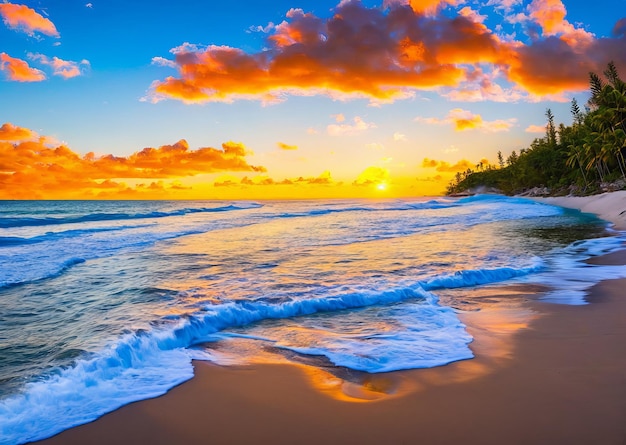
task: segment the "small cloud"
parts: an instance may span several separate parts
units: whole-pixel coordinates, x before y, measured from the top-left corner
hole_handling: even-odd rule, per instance
[[[484,121],[481,115],[475,114],[470,111],[459,108],[455,108],[449,112],[445,119],[433,118],[416,117],[413,121],[434,125],[453,125],[455,131],[463,131],[479,129],[485,132],[495,132],[508,131],[518,120],[514,118],[504,120]]]
[[[354,124],[332,124],[327,126],[327,130],[328,134],[333,136],[348,135],[352,135],[360,133],[365,131],[371,128],[376,128],[376,125],[373,123],[368,123],[364,121],[361,117],[358,116],[353,119]]]
[[[34,36],[37,31],[46,35],[59,38],[60,36],[55,26],[52,21],[38,13],[34,10],[26,6],[5,2],[0,4],[0,17],[2,17],[5,24],[11,29],[24,32],[30,36]]]
[[[272,22],[270,22],[265,26],[258,25],[254,26],[250,26],[247,31],[249,33],[268,33],[276,28],[276,25]]]
[[[389,180],[389,170],[379,167],[372,166],[365,169],[357,178],[352,184],[356,186],[364,186],[377,185],[385,183]]]
[[[238,184],[240,183],[229,179],[222,181],[215,181],[213,185],[215,186],[213,187],[228,187],[240,185]]]
[[[152,65],[161,66],[172,68],[176,68],[177,66],[175,62],[171,60],[160,57],[156,56],[158,57],[154,57],[150,60]]]
[[[79,76],[85,73],[90,67],[90,62],[85,59],[79,62],[69,61],[63,60],[55,56],[55,57],[50,58],[42,54],[38,54],[28,53],[28,58],[35,61],[52,68],[53,70],[53,74],[67,79]]]
[[[277,145],[279,149],[284,150],[297,150],[298,148],[298,146],[294,145],[289,145],[285,143],[281,142],[278,142]]]
[[[480,23],[482,24],[487,18],[488,17],[484,15],[480,15],[478,12],[467,6],[462,8],[459,12],[460,15],[467,18],[472,21],[476,23]]]
[[[345,120],[345,116],[342,114],[341,113],[337,114],[331,115],[332,118],[334,118],[335,122],[340,123],[344,122]]]
[[[393,140],[397,142],[400,141],[408,141],[407,136],[396,131],[393,136]]]
[[[307,130],[307,134],[313,135],[318,134],[319,134],[319,131],[312,127],[309,127]]]
[[[224,176],[215,181],[213,185],[216,187],[234,187],[269,186],[290,186],[313,185],[320,185],[325,186],[338,184],[333,181],[330,171],[325,171],[317,177],[309,177],[287,178],[281,180],[277,180],[267,175],[260,175],[252,177],[245,176],[240,180],[231,176]]]
[[[0,141],[20,141],[29,141],[38,139],[39,137],[37,133],[27,128],[16,126],[12,124],[7,122],[0,126]]]
[[[92,3],[88,3],[84,5],[86,6],[84,7],[91,9],[93,8],[93,4]]]
[[[384,150],[385,148],[385,146],[383,144],[375,142],[374,142],[366,145],[366,148],[372,150]]]
[[[492,6],[496,9],[501,9],[506,12],[510,12],[514,7],[521,4],[523,0],[489,0],[485,6]]]
[[[525,130],[525,132],[530,133],[544,133],[546,132],[546,128],[545,126],[537,125],[529,125]]]
[[[453,173],[475,168],[476,164],[470,162],[470,161],[463,159],[454,164],[445,161],[441,161],[425,158],[422,163],[422,168],[435,168],[437,172],[449,173]],[[481,162],[489,164],[487,162],[483,162],[487,160],[482,160]]]
[[[8,80],[20,82],[38,82],[46,79],[46,75],[41,71],[35,68],[30,67],[26,61],[18,58],[14,58],[3,52],[0,55],[0,71],[5,71]]]
[[[317,177],[308,177],[306,178],[302,177],[292,180],[295,183],[315,184],[318,185],[329,185],[334,184],[330,171],[325,171]]]

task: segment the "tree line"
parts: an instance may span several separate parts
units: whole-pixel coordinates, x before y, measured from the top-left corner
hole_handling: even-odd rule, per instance
[[[583,195],[594,194],[604,189],[607,183],[626,183],[626,84],[620,77],[614,63],[610,62],[601,76],[593,72],[589,74],[591,96],[583,112],[574,98],[571,104],[572,122],[571,126],[556,125],[550,108],[546,112],[546,133],[544,137],[535,139],[528,148],[520,150],[519,154],[514,151],[505,159],[500,150],[497,154],[498,165],[477,165],[476,170],[470,169],[458,173],[446,189],[448,194],[460,193],[480,187],[493,187],[506,194],[518,194],[535,187],[548,188],[552,194],[564,194],[573,193]]]

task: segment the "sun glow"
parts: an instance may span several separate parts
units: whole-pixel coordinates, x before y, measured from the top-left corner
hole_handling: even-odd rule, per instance
[[[375,187],[380,191],[385,191],[387,188],[388,187],[387,184],[383,182],[384,183],[380,183]]]

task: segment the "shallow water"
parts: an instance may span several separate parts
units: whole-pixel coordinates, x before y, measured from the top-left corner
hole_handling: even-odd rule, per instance
[[[471,338],[458,312],[482,310],[473,297],[486,285],[538,285],[546,289],[545,300],[570,304],[584,304],[585,289],[602,279],[626,275],[622,266],[590,266],[583,260],[621,248],[622,234],[607,230],[606,224],[592,216],[518,198],[479,196],[457,200],[441,198],[430,200],[264,202],[0,202],[0,443],[19,443],[43,437],[90,420],[131,401],[159,395],[193,375],[191,358],[226,364],[253,362],[269,349],[288,360],[371,373],[437,366],[472,357]]]

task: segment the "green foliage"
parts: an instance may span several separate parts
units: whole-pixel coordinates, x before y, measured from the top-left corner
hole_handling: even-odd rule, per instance
[[[575,184],[582,193],[592,193],[600,189],[600,183],[621,178],[626,181],[626,83],[621,79],[612,61],[603,72],[606,82],[594,73],[589,73],[591,98],[588,103],[590,111],[583,114],[574,98],[571,107],[573,122],[571,126],[559,125],[557,130],[554,121],[554,116],[549,108],[546,112],[547,123],[545,137],[535,139],[527,149],[522,149],[518,155],[514,150],[504,162],[502,154],[498,152],[499,168],[491,167],[474,171],[470,169],[457,175],[448,187],[448,193],[457,193],[478,188],[482,186],[496,188],[507,194],[515,194],[534,187],[547,187],[552,190],[565,190]]]

